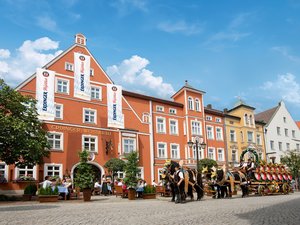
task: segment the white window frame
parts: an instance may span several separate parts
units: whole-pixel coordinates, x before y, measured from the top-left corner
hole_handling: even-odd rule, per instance
[[[206,116],[206,120],[208,121],[212,121],[212,116]]]
[[[179,133],[178,124],[178,120],[174,119],[169,119],[169,129],[170,135],[178,135]],[[172,127],[171,122],[175,122],[175,132],[171,132],[173,131]]]
[[[271,150],[275,150],[275,148],[274,141],[272,139],[270,142],[270,148]]]
[[[229,134],[230,136],[230,141],[232,142],[236,142],[236,131],[234,130],[230,130]],[[232,139],[232,134],[233,134],[233,138]],[[233,132],[233,133],[232,133],[232,132]]]
[[[176,143],[171,143],[170,146],[170,155],[172,159],[179,159],[180,157],[180,145]],[[173,152],[173,148],[171,147],[176,146],[177,148],[176,153],[177,151],[177,155],[176,156],[178,157],[174,157]]]
[[[253,143],[254,141],[253,137],[254,138],[253,136],[254,132],[252,131],[247,131],[247,141]],[[248,135],[252,134],[251,135],[251,136]],[[250,137],[252,138],[249,138]]]
[[[164,112],[164,106],[158,105],[156,105],[156,111],[159,112]]]
[[[156,132],[161,134],[165,134],[166,132],[166,118],[164,117],[156,117]],[[162,123],[158,123],[158,120],[161,119],[164,121]],[[163,129],[161,130],[159,129],[159,125],[163,125],[162,126]]]
[[[124,154],[128,154],[132,152],[135,152],[137,148],[137,143],[136,138],[126,137],[122,137],[122,149]],[[133,141],[133,142],[132,147],[133,145],[133,150],[128,152],[125,152],[125,140],[128,140]],[[128,145],[129,147],[129,144]]]
[[[206,126],[207,135],[207,139],[214,140],[214,127],[209,125]]]
[[[83,108],[83,123],[88,124],[97,124],[97,110],[95,109],[87,108]],[[88,121],[85,121],[86,112],[88,111],[89,112],[94,112],[94,122]],[[89,121],[90,119],[91,115],[89,115]]]
[[[4,165],[4,169],[2,169],[0,170],[4,172],[4,177],[8,183],[8,174],[9,170],[8,169],[8,165],[6,163],[2,162],[0,162],[0,165]]]
[[[74,71],[74,64],[69,62],[65,62],[65,70],[70,71]]]
[[[204,149],[203,149],[199,146],[198,145],[199,159],[199,160],[204,158]],[[193,159],[197,159],[197,155],[195,154],[197,154],[196,145],[193,145],[192,149],[193,153]]]
[[[237,153],[238,155],[238,150],[236,149],[231,149],[231,159],[233,162],[237,162],[238,160],[238,156]],[[232,156],[234,155],[235,156],[234,159],[235,157],[235,161]]]
[[[117,175],[118,179],[122,179],[125,178],[125,172],[123,171],[117,171]],[[121,177],[121,175],[122,175],[122,176]]]
[[[58,139],[54,138],[53,143],[53,147],[49,149],[51,150],[58,151],[63,151],[64,143],[64,133],[60,132],[53,131],[49,131],[47,134],[47,138],[49,143],[49,136],[48,136],[49,134],[54,135],[60,135],[60,147],[58,148],[55,147],[55,141]]]
[[[195,111],[200,112],[201,112],[201,108],[200,101],[198,98],[195,98]]]
[[[144,112],[142,115],[142,121],[145,123],[150,123],[150,114],[148,112]]]
[[[144,181],[144,167],[138,167],[137,178],[139,179],[143,179]]]
[[[224,155],[225,157],[224,150],[223,148],[217,148],[218,160],[218,161],[225,161],[225,158]],[[219,151],[223,152],[221,153],[222,157],[221,158],[223,159],[220,160],[220,156],[219,158],[220,154]]]
[[[292,137],[295,138],[296,138],[295,131],[296,130],[292,130]]]
[[[290,150],[290,143],[286,143],[286,149],[287,151]]]
[[[249,121],[248,114],[244,114],[244,119],[246,127],[248,124],[249,126]]]
[[[59,103],[55,103],[55,119],[57,119],[62,120],[63,118],[63,110],[64,106],[63,108],[64,105]],[[56,107],[59,106],[60,108],[60,110],[59,113],[60,111],[60,115],[61,116],[57,117],[57,113],[58,111]]]
[[[221,141],[223,140],[223,131],[222,127],[216,127],[216,140]]]
[[[159,158],[163,159],[168,158],[167,149],[167,143],[165,142],[157,142],[157,158]],[[159,149],[160,150],[159,146],[160,144],[165,146],[164,151],[165,154],[162,156],[160,156],[159,151],[160,153]]]
[[[192,97],[190,95],[188,98],[188,109],[190,110],[194,110],[194,101]]]
[[[280,127],[276,127],[278,137],[279,136],[281,136],[281,128]]]
[[[191,120],[191,125],[192,135],[202,135],[202,125],[201,121],[193,120]]]
[[[56,81],[55,90],[56,93],[64,94],[68,94],[69,96],[70,88],[70,80],[56,77]],[[58,82],[60,81],[67,82],[66,88],[67,86],[67,90],[66,92],[62,92],[58,90]]]
[[[285,135],[285,137],[289,137],[288,133],[288,129],[286,128],[284,129]]]
[[[173,108],[169,108],[169,113],[174,115],[177,114],[177,110]]]
[[[90,76],[94,76],[94,69],[92,68],[90,68]]]
[[[282,151],[282,142],[278,142],[278,147],[279,151]]]
[[[210,159],[216,160],[215,148],[213,147],[208,147],[207,152],[207,158]],[[210,154],[211,152],[213,156],[211,159]],[[213,151],[210,151],[211,150]]]
[[[87,138],[92,139],[90,138],[95,138],[95,151],[91,151],[90,149],[91,143],[91,141],[89,141],[89,149],[86,149],[88,152],[98,153],[98,136],[90,135],[82,134],[82,150],[84,150],[85,148],[85,140],[83,139]]]
[[[32,169],[28,169],[28,166],[25,166],[25,169],[17,167],[15,167],[15,179],[18,179],[20,176],[20,174],[19,174],[21,170],[24,170],[25,172],[25,176],[28,176],[28,171],[32,171],[33,173],[32,177],[35,179],[37,178],[36,175],[36,166],[32,166],[34,167]]]
[[[261,140],[261,135],[259,134],[257,134],[256,141],[257,146],[258,145],[262,145]]]
[[[102,87],[101,86],[91,85],[91,99],[96,100],[100,100],[101,102],[102,98]],[[99,89],[99,98],[96,98],[92,96],[93,92],[92,88],[93,89],[94,88],[95,90],[95,88]]]
[[[62,180],[63,176],[63,164],[51,163],[45,163],[44,166],[44,177],[47,176],[57,176],[55,175],[50,175],[48,174],[49,170],[48,171],[48,166],[59,167],[59,171],[58,169],[59,175],[58,175]],[[53,172],[55,171],[54,169]]]
[[[217,123],[221,123],[222,121],[222,119],[218,117],[215,119]]]

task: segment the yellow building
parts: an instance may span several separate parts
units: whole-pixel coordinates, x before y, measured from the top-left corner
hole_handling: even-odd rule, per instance
[[[226,143],[227,147],[227,156],[229,165],[237,165],[240,161],[240,157],[243,151],[248,148],[254,148],[256,151],[260,159],[266,159],[266,154],[264,140],[264,132],[263,128],[264,124],[263,122],[255,121],[254,114],[255,108],[247,105],[240,100],[233,109],[228,110],[224,109],[225,117]]]

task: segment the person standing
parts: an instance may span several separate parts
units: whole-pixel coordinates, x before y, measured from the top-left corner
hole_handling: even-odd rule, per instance
[[[107,182],[106,177],[104,174],[102,177],[102,186],[101,184],[102,188],[102,194],[106,196],[107,196],[109,191],[108,190]]]
[[[175,186],[175,190],[176,198],[175,203],[183,203],[185,202],[184,191],[184,179],[183,172],[180,170],[179,165],[176,165],[175,168],[175,172],[174,179],[176,184]]]

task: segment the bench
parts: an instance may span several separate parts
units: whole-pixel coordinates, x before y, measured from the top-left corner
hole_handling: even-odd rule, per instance
[[[171,196],[171,194],[169,190],[165,190],[167,189],[163,186],[156,186],[156,194],[160,194],[162,196],[167,197]]]
[[[123,198],[127,197],[127,193],[123,190],[122,186],[115,186],[114,189],[114,194],[117,196],[115,197],[120,196]]]

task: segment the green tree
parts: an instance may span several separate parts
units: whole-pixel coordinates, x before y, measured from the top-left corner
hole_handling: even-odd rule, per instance
[[[129,188],[133,188],[137,186],[137,175],[139,171],[138,170],[138,163],[139,157],[138,159],[138,154],[136,151],[132,151],[134,152],[129,153],[126,158],[127,158],[128,162],[127,160],[125,167],[125,171],[126,175],[125,176],[124,181]]]
[[[118,158],[113,158],[109,160],[104,164],[104,167],[108,169],[108,171],[112,173],[113,179],[114,181],[114,177],[116,174],[116,172],[121,171],[123,171],[125,167],[126,163],[122,160]]]
[[[202,171],[204,167],[208,167],[206,168],[210,169],[214,166],[217,167],[218,165],[216,161],[212,159],[205,158],[205,159],[198,160],[200,161],[198,163],[200,172]]]
[[[43,163],[43,158],[49,156],[49,144],[46,136],[46,132],[42,128],[42,123],[38,120],[36,106],[36,101],[30,97],[24,96],[19,93],[5,84],[4,80],[0,79],[0,160],[4,161],[7,164],[15,164],[18,166],[34,165]]]
[[[79,151],[80,162],[77,168],[76,174],[74,180],[75,186],[80,187],[80,189],[84,189],[93,188],[95,179],[95,175],[93,172],[92,166],[89,164],[88,163],[89,152],[85,150],[84,150],[80,152]]]
[[[300,155],[299,151],[295,150],[289,150],[291,151],[287,151],[287,153],[281,159],[281,163],[287,165],[291,172],[296,182],[296,188],[299,189],[299,185],[300,169]]]

